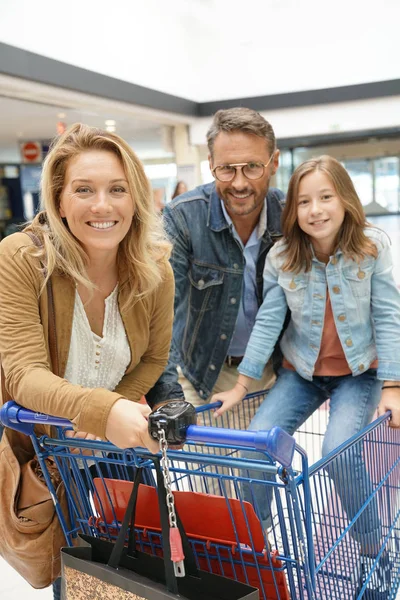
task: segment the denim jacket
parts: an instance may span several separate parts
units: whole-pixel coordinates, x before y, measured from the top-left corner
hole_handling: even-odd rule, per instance
[[[173,245],[171,263],[175,277],[175,315],[171,348],[168,366],[156,385],[145,397],[150,405],[169,399],[184,397],[178,381],[177,364],[204,400],[210,395],[225,360],[236,323],[242,293],[244,266],[243,251],[238,241],[234,237],[224,216],[214,182],[199,187],[178,197],[166,206],[163,214],[165,227]],[[270,189],[267,195],[267,228],[263,236],[257,264],[257,294],[259,307],[262,301],[263,269],[267,253],[277,238],[281,237],[280,222],[284,194],[276,189]]]
[[[329,292],[337,333],[353,376],[357,376],[367,370],[376,357],[379,362],[377,377],[382,380],[400,380],[400,294],[393,277],[389,237],[382,231],[373,227],[367,227],[364,232],[375,244],[379,253],[376,259],[371,256],[366,257],[359,263],[344,257],[340,250],[334,255],[326,266],[313,257],[311,271],[295,274],[282,271],[283,258],[279,255],[285,243],[284,239],[279,241],[267,257],[264,272],[264,301],[258,312],[256,322],[246,350],[245,356],[238,369],[240,373],[259,379],[281,331],[288,306],[292,317],[280,343],[283,354],[305,380],[312,380],[314,368],[320,351],[325,312],[327,289]]]

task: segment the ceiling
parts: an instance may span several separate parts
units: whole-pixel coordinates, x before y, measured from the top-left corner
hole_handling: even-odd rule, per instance
[[[327,5],[318,0],[254,0],[249,4],[236,0],[121,0],[69,0],[68,7],[53,0],[0,0],[0,42],[113,78],[197,102],[252,97],[349,85],[400,78],[400,38],[398,31],[400,4],[399,0],[382,0],[377,11],[374,0],[337,0]],[[0,74],[0,161],[8,154],[18,157],[18,140],[51,138],[56,132],[57,122],[61,120],[68,125],[79,121],[104,128],[106,119],[115,119],[117,132],[131,144],[143,160],[172,157],[171,127],[180,123],[191,124],[195,118],[94,96]]]
[[[171,142],[171,128],[181,123],[189,123],[190,119],[177,115],[124,103],[105,99],[7,76],[0,74],[0,160],[19,161],[19,141],[51,139],[57,134],[57,122],[64,122],[67,126],[77,122],[81,122],[104,129],[108,119],[115,120],[116,132],[132,145],[142,160],[148,160],[171,157],[173,154]]]
[[[276,94],[395,79],[400,75],[398,24],[400,20],[400,2],[396,0],[381,0],[379,4],[372,0],[337,0],[330,2],[315,0],[254,0],[248,4],[240,0],[122,0],[69,0],[68,5],[52,0],[1,0],[0,5],[0,41],[69,64],[152,89],[200,102]]]
[[[18,100],[0,96],[0,127],[2,143],[12,143],[17,135],[18,139],[24,139],[51,138],[57,133],[57,122],[65,122],[69,124],[77,122],[83,122],[89,125],[104,128],[106,119],[117,119],[111,107],[108,114],[101,114],[94,110],[74,109],[67,106],[55,106],[48,104],[41,104],[31,101]],[[117,129],[128,139],[134,140],[136,136],[157,137],[162,129],[159,122],[144,121],[134,117],[120,116],[116,121]]]

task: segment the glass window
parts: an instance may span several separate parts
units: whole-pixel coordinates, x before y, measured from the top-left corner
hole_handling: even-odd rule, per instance
[[[40,181],[42,169],[42,164],[36,165],[21,165],[20,171],[24,218],[29,221],[33,218],[39,207],[39,199]]]
[[[209,160],[202,160],[200,164],[201,175],[202,183],[205,184],[214,181],[214,178],[210,170],[209,164]]]
[[[400,209],[399,196],[400,192],[399,169],[399,157],[385,157],[374,160],[375,180],[375,199],[376,203],[385,209],[390,212],[398,212]]]
[[[347,170],[354,184],[355,188],[363,206],[365,207],[373,204],[373,174],[371,166],[371,161],[367,159],[358,159],[354,160],[346,160],[341,162]],[[365,211],[368,212],[366,207]]]
[[[289,182],[292,172],[292,154],[290,150],[282,150],[280,154],[279,167],[276,173],[275,178],[276,183],[274,184],[277,188],[281,190],[286,194]]]
[[[156,205],[161,207],[164,204],[170,201],[176,183],[177,173],[177,165],[174,163],[166,163],[162,164],[144,164],[145,173],[149,179],[154,192],[154,197]]]

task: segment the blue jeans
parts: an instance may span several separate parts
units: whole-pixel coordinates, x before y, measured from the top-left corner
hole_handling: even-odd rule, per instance
[[[380,399],[382,382],[377,379],[376,369],[370,369],[358,376],[316,376],[309,382],[293,371],[281,367],[276,382],[249,425],[249,430],[267,430],[275,426],[279,426],[292,435],[326,400],[330,398],[330,412],[327,430],[323,441],[322,454],[326,455],[370,423]],[[373,489],[372,484],[363,460],[361,444],[353,451],[344,453],[339,469],[332,464],[326,467],[329,476],[333,481],[343,507],[349,519],[353,519]],[[374,499],[355,522],[351,532],[354,539],[369,548],[378,545],[381,535],[381,530],[376,501]],[[264,527],[269,527],[271,523],[270,505],[272,498],[272,486],[244,484],[243,488],[244,498],[250,502],[256,501]],[[261,471],[249,470],[249,478],[260,479]],[[242,457],[255,458],[255,453],[243,452]]]
[[[53,589],[53,600],[61,600],[61,577],[57,578],[52,585]]]

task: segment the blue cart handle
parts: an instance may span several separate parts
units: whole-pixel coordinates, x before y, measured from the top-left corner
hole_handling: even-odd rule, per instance
[[[267,431],[247,431],[203,426],[191,425],[187,428],[186,441],[214,444],[223,444],[250,449],[265,451],[275,460],[285,467],[289,467],[291,465],[295,448],[295,439],[279,427],[274,427]],[[65,427],[72,427],[72,423],[67,419],[39,413],[23,408],[13,401],[9,401],[3,405],[0,411],[0,422],[5,426],[29,435],[34,434],[34,425],[41,424]]]
[[[43,424],[64,427],[73,427],[72,423],[67,419],[48,415],[36,412],[23,408],[14,401],[9,401],[4,404],[0,410],[0,422],[6,427],[10,428],[28,435],[32,435],[34,432],[34,426],[38,424]]]
[[[229,446],[240,447],[265,451],[275,460],[285,467],[289,467],[292,462],[296,443],[293,437],[278,426],[266,431],[250,431],[222,428],[192,425],[187,428],[187,440],[189,441],[213,444],[224,444]]]

